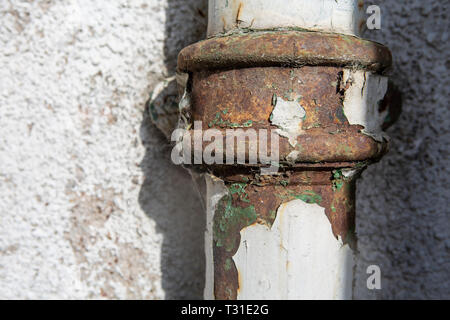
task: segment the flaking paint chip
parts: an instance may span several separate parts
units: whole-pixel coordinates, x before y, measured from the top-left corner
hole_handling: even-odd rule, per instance
[[[302,132],[302,125],[303,121],[306,116],[306,111],[296,100],[292,101],[286,101],[277,96],[275,105],[270,118],[271,123],[279,128],[276,131],[278,134],[289,139],[289,143],[294,147],[296,146],[297,142],[297,138]],[[272,105],[274,101],[274,98],[272,98]]]

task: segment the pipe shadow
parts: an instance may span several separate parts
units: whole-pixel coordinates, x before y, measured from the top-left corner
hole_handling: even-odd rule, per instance
[[[164,290],[166,299],[202,299],[203,294],[205,265],[204,248],[205,215],[198,192],[196,191],[190,175],[185,169],[172,163],[170,156],[172,147],[163,133],[151,123],[149,107],[146,107],[140,130],[140,137],[145,149],[145,154],[140,166],[144,174],[145,179],[139,193],[139,204],[145,214],[155,222],[157,232],[162,235],[160,261],[162,289]],[[169,73],[175,74],[178,52],[186,46],[205,38],[206,32],[206,16],[207,0],[169,0],[166,9],[165,38],[164,46],[165,64]],[[175,86],[169,86],[158,94],[157,100],[175,102],[177,94]]]
[[[429,41],[421,41],[429,34],[441,34],[449,28],[449,23],[427,23],[430,15],[437,21],[445,21],[438,12],[432,12],[427,16],[419,14],[429,10],[427,2],[408,11],[394,0],[385,0],[383,4],[383,23],[381,31],[376,32],[372,37],[390,48],[394,58],[394,67],[390,77],[401,91],[403,98],[403,108],[401,117],[387,132],[391,139],[391,150],[380,162],[369,167],[363,174],[357,185],[357,223],[359,258],[356,275],[356,299],[448,299],[450,290],[449,273],[449,244],[450,238],[448,212],[449,189],[445,187],[449,180],[448,162],[449,148],[449,118],[440,116],[448,109],[448,76],[434,72],[449,61],[443,55],[448,49],[448,45],[442,45],[438,37]],[[366,288],[366,267],[377,264],[381,269],[382,289],[371,291]],[[401,28],[399,22],[408,23],[408,28]]]

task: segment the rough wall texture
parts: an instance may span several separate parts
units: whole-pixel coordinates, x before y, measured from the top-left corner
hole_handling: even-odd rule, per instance
[[[414,299],[450,298],[450,211],[449,207],[450,189],[449,153],[450,149],[450,119],[449,108],[450,84],[448,72],[450,65],[448,34],[450,23],[448,16],[448,3],[436,0],[428,1],[413,0],[403,1],[373,1],[380,4],[382,11],[382,30],[367,32],[368,36],[388,45],[393,53],[395,66],[391,77],[403,93],[403,112],[398,122],[388,130],[392,142],[390,153],[379,163],[371,167],[364,173],[357,186],[357,228],[360,253],[356,281],[356,298]],[[382,291],[368,291],[366,287],[366,267],[372,264],[380,265],[382,275]]]
[[[170,29],[166,25],[169,12],[178,12],[166,1],[143,0],[129,1],[5,1],[0,2],[0,279],[0,298],[148,298],[153,299],[199,297],[202,289],[203,265],[202,251],[203,241],[202,210],[188,174],[170,163],[167,146],[158,131],[150,126],[144,108],[152,86],[167,74],[166,59],[174,60],[174,53],[167,50],[167,45],[180,47],[194,40],[196,10],[185,5],[177,18],[177,30],[191,37],[167,38]]]
[[[203,37],[206,30],[206,4],[204,0],[77,0],[3,0],[0,6],[0,298],[202,298],[204,263],[203,232],[205,225],[203,210],[190,177],[184,170],[169,163],[170,148],[160,133],[150,125],[145,107],[150,92],[157,82],[173,72],[178,52],[182,47]],[[382,30],[367,34],[391,47],[396,61],[393,78],[404,93],[404,110],[401,119],[389,132],[392,138],[392,151],[383,160],[366,171],[358,184],[358,212],[359,258],[356,281],[356,298],[450,298],[449,175],[448,162],[450,142],[448,104],[449,89],[448,22],[447,9],[442,1],[389,1],[378,1],[382,9]],[[370,292],[366,288],[366,267],[372,264],[381,265],[383,290]]]

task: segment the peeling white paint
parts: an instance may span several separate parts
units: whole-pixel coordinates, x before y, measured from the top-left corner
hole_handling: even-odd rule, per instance
[[[350,179],[352,179],[359,174],[362,170],[360,169],[341,169],[342,174],[345,178]]]
[[[223,196],[225,196],[228,192],[223,181],[216,177],[211,175],[205,175],[207,190],[206,226],[205,235],[205,247],[206,267],[205,274],[206,272],[204,295],[204,299],[209,300],[215,299],[214,294],[214,271],[213,248],[213,220],[217,204]]]
[[[239,248],[233,259],[239,272],[239,282],[238,299],[351,299],[354,258],[352,250],[333,236],[331,225],[325,214],[325,209],[315,204],[308,204],[300,200],[294,200],[280,206],[275,221],[271,228],[260,224],[254,224],[241,231],[241,240]]]
[[[295,162],[300,154],[300,151],[296,150],[294,150],[290,152],[286,158],[287,160],[291,162]]]
[[[343,104],[344,108],[344,112],[350,124],[355,125],[360,125],[364,126],[363,133],[369,135],[381,143],[387,137],[382,131],[382,126],[388,114],[388,111],[379,112],[379,104],[383,99],[387,91],[388,85],[388,78],[386,77],[362,70],[349,70],[344,70],[343,81],[344,84],[350,84],[348,88],[345,92],[345,96]]]
[[[188,80],[189,80],[189,74],[187,73],[181,72],[177,72],[175,77],[178,85],[181,90],[183,91],[186,89]]]
[[[306,111],[296,100],[292,101],[286,101],[279,97],[276,100],[274,109],[273,109],[270,120],[272,124],[280,128],[276,130],[278,134],[285,137],[289,139],[289,143],[294,147],[296,146],[297,142],[297,137],[303,132],[302,128],[302,124],[304,119],[306,115]]]
[[[208,35],[210,37],[222,33],[244,29],[254,29],[259,30],[263,29],[284,28],[300,28],[318,31],[340,33],[359,36],[365,17],[362,6],[359,6],[362,0],[299,0],[286,2],[284,1],[262,0],[243,0],[239,1],[235,0],[209,0],[209,12]]]

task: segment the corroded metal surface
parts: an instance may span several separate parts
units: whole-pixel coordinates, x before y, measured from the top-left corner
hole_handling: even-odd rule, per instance
[[[335,127],[335,130],[348,124],[342,109],[342,96],[340,78],[343,69],[335,67],[316,67],[306,66],[301,68],[259,67],[228,70],[194,72],[192,79],[192,92],[193,112],[194,120],[199,120],[209,127],[221,127],[240,126],[265,127],[270,125],[270,116],[274,107],[274,97],[289,101],[296,101],[305,109],[306,115],[301,128],[305,130],[316,127]],[[218,114],[220,119],[216,119]]]
[[[225,137],[225,132],[230,129],[240,129],[243,137],[247,128],[268,130],[268,151],[271,145],[271,132],[279,133],[279,152],[280,166],[277,175],[262,175],[258,169],[262,164],[237,164],[238,151],[235,145],[233,150],[234,164],[203,164],[197,166],[224,180],[228,193],[221,198],[214,211],[213,228],[214,292],[215,299],[236,299],[239,291],[239,273],[232,258],[238,250],[241,230],[254,224],[262,224],[270,227],[275,221],[278,208],[283,204],[296,199],[323,207],[335,237],[352,248],[356,247],[355,232],[355,179],[368,164],[381,158],[388,148],[386,140],[378,141],[363,132],[364,126],[350,124],[344,112],[344,96],[352,82],[343,80],[345,70],[363,69],[374,73],[383,74],[390,66],[392,61],[390,51],[380,44],[349,36],[312,32],[280,31],[276,32],[259,32],[212,38],[187,47],[179,54],[178,71],[190,74],[186,89],[190,102],[188,127],[193,128],[193,121],[201,121],[203,130],[214,128]],[[275,121],[276,109],[280,104],[284,106],[290,104],[302,112],[303,117],[297,122],[294,136],[280,134],[280,121]],[[376,107],[382,111],[390,106],[397,96],[389,91]],[[252,147],[247,140],[243,151],[247,160]],[[202,151],[211,142],[201,142]],[[191,139],[193,149],[196,143]]]
[[[351,126],[338,130],[323,131],[321,128],[315,128],[308,130],[297,138],[297,144],[294,148],[285,137],[279,137],[278,142],[279,160],[281,164],[288,166],[294,166],[297,164],[305,164],[349,162],[378,161],[388,150],[388,142],[380,143],[368,136],[360,132],[360,126]],[[236,141],[230,153],[236,163],[241,154],[248,164],[249,155],[252,151],[259,156],[272,148],[271,132],[275,129],[269,128],[268,133],[267,146],[260,147],[257,140],[253,143],[249,140],[245,130],[233,133]],[[225,146],[227,142],[226,133],[226,129],[220,129],[222,138],[220,145]],[[224,146],[221,150],[223,155],[223,164],[226,160],[229,152]],[[212,143],[203,140],[201,152]],[[196,147],[194,139],[193,138],[191,144],[192,151]],[[237,141],[242,141],[243,148],[239,149]],[[192,163],[194,160],[194,153],[192,153]],[[190,136],[194,137],[193,129]],[[215,152],[219,152],[219,147],[217,147]],[[214,142],[219,144],[219,139]],[[252,166],[258,167],[259,163]],[[216,167],[217,163],[211,166]]]
[[[274,106],[274,98],[294,101],[305,110],[306,115],[302,123],[297,145],[293,147],[284,136],[279,138],[279,153],[281,161],[293,163],[300,162],[331,162],[377,160],[387,151],[387,142],[379,143],[360,132],[363,127],[349,124],[343,111],[343,96],[345,88],[341,81],[343,69],[336,67],[316,67],[306,66],[301,68],[258,67],[229,70],[207,71],[195,72],[192,77],[192,89],[191,96],[193,121],[202,121],[203,129],[215,128],[222,131],[225,138],[225,129],[241,128],[268,129],[269,151],[271,139],[270,131],[278,129],[270,121]],[[248,140],[245,150],[248,160]],[[237,149],[232,151],[237,156]],[[295,156],[290,155],[295,150]]]
[[[266,31],[220,37],[205,40],[184,48],[180,53],[178,59],[178,69],[183,72],[195,71],[209,69],[237,68],[259,66],[292,66],[296,67],[306,65],[328,65],[354,67],[358,67],[373,71],[381,72],[389,68],[392,62],[391,54],[388,48],[378,43],[351,36],[335,34],[330,34],[315,32],[281,31],[276,32]]]
[[[214,220],[214,285],[216,299],[236,299],[239,288],[239,275],[232,258],[238,249],[240,241],[240,231],[244,228],[254,224],[264,224],[270,228],[276,217],[277,208],[283,203],[297,199],[310,203],[315,203],[325,208],[325,212],[332,226],[332,231],[335,237],[341,239],[343,244],[348,244],[354,249],[356,245],[355,234],[354,180],[344,178],[341,170],[329,171],[300,171],[292,172],[276,177],[258,177],[251,180],[245,175],[240,176],[241,181],[227,182],[228,194],[221,199],[215,213]]]

